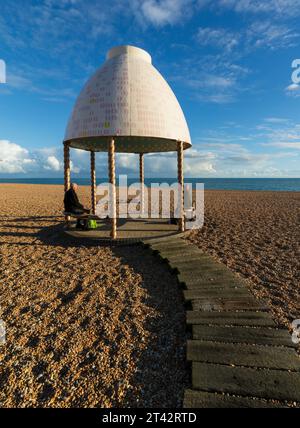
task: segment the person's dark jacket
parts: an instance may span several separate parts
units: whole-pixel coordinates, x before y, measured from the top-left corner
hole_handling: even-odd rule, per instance
[[[71,213],[81,210],[83,211],[84,209],[83,205],[80,203],[78,197],[76,193],[73,189],[69,189],[65,194],[64,201],[65,211]]]

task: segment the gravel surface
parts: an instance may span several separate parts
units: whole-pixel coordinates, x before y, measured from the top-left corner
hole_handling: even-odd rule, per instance
[[[183,299],[175,278],[166,268],[144,250],[138,247],[110,247],[90,245],[68,241],[60,235],[61,225],[57,216],[62,213],[62,186],[18,185],[8,185],[0,184],[0,292],[1,318],[6,322],[7,334],[6,344],[0,347],[0,406],[5,407],[181,407],[184,389],[188,382],[189,375],[185,362],[185,351],[186,339]],[[89,188],[80,188],[80,198],[88,205]]]
[[[194,231],[189,239],[205,251],[211,254],[215,259],[224,263],[232,270],[248,280],[249,288],[256,297],[265,299],[270,306],[275,320],[279,325],[290,327],[291,322],[296,319],[300,319],[300,192],[205,191],[205,226],[199,231]]]

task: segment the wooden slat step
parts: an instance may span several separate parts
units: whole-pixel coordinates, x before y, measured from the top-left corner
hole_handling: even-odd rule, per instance
[[[185,260],[177,260],[179,266],[183,268],[190,269],[200,266],[204,266],[208,268],[220,270],[221,269],[226,272],[229,269],[224,265],[220,263],[219,263],[214,260],[209,256],[205,254],[199,254],[199,257],[192,260],[189,259]]]
[[[176,240],[174,238],[174,240],[158,242],[156,243],[150,243],[150,247],[153,249],[160,250],[176,248],[182,247],[181,248],[185,247],[186,248],[190,248],[190,245],[183,240],[180,239]]]
[[[171,241],[152,242],[148,248],[161,259],[167,261],[171,269],[177,274],[178,282],[185,286],[184,296],[186,301],[190,301],[193,310],[187,312],[187,324],[192,325],[193,340],[188,341],[187,357],[192,363],[192,389],[185,392],[184,406],[193,408],[198,407],[223,408],[240,407],[244,408],[267,407],[284,407],[284,401],[292,401],[300,403],[300,360],[296,353],[288,332],[277,329],[269,314],[264,312],[269,310],[265,302],[256,300],[248,290],[247,282],[232,272],[224,265],[216,261],[195,246],[183,240],[175,239]]]
[[[163,236],[155,238],[148,239],[142,240],[142,242],[148,249],[149,247],[150,246],[155,245],[162,244],[162,245],[167,243],[170,244],[181,242],[187,242],[179,236],[173,235],[170,236]]]
[[[168,261],[171,256],[175,254],[180,257],[185,258],[187,254],[191,255],[196,254],[192,251],[189,251],[191,250],[184,248],[180,247],[172,250],[164,250],[152,249],[152,251],[156,257],[160,257],[160,258]],[[197,256],[198,258],[198,253]]]
[[[177,274],[179,282],[187,283],[194,283],[198,281],[214,282],[214,281],[218,282],[221,280],[236,281],[238,278],[229,271],[227,273],[226,271],[210,272],[208,270],[199,268],[200,269],[193,270],[181,271]]]
[[[285,408],[284,404],[277,402],[277,403],[270,401],[260,399],[256,399],[248,397],[239,397],[222,394],[203,392],[202,391],[186,390],[185,393],[183,407],[187,409],[188,408],[253,408]]]
[[[199,278],[198,276],[197,280],[193,281],[187,281],[186,283],[182,284],[186,289],[191,290],[198,289],[202,289],[206,288],[211,289],[215,288],[216,289],[220,289],[237,288],[248,289],[244,283],[243,282],[243,281],[238,278],[227,279],[219,278],[218,280],[210,281],[206,280],[208,279]]]
[[[270,346],[239,344],[223,343],[195,340],[190,340],[187,344],[187,357],[188,361],[195,361],[205,363],[210,363],[239,366],[259,368],[278,369],[300,371],[300,359],[294,350],[289,348],[275,348]]]
[[[200,311],[187,311],[187,324],[192,325],[199,325],[238,326],[272,327],[276,326],[274,322],[269,314],[264,312],[212,312]]]
[[[178,272],[183,273],[187,272],[187,273],[191,272],[196,273],[205,271],[205,274],[210,274],[215,276],[219,276],[226,275],[235,276],[228,269],[224,269],[223,265],[218,265],[213,263],[208,259],[203,259],[202,263],[200,257],[199,259],[190,261],[187,260],[185,263],[177,263],[176,267],[177,267]]]
[[[200,253],[203,251],[197,247],[193,245],[191,245],[184,240],[180,239],[176,240],[177,239],[173,239],[173,240],[161,242],[155,242],[150,244],[152,248],[166,249],[170,248],[171,249],[180,246],[184,246],[187,248],[191,249],[195,249]]]
[[[181,258],[179,253],[178,256],[176,253],[170,254],[170,260],[173,260],[177,262],[178,266],[183,267],[192,268],[195,266],[210,266],[214,268],[224,269],[224,265],[213,260],[211,257],[206,254],[197,252],[196,250],[192,250],[191,253],[187,248],[186,254],[191,256],[187,259],[188,258]]]
[[[204,256],[206,255],[201,254],[196,250],[188,250],[187,248],[187,250],[179,254],[175,252],[168,255],[167,258],[169,262],[175,264],[176,262],[179,266],[180,265],[186,262],[186,257],[188,257],[188,261],[190,262],[199,261],[200,264],[207,260],[208,261],[209,260],[209,256]]]
[[[222,326],[192,325],[193,340],[199,340],[220,342],[227,343],[238,343],[262,345],[282,346],[296,348],[297,346],[292,342],[291,337],[287,330],[268,328],[239,327],[231,326],[226,327]]]
[[[168,263],[172,269],[178,268],[177,267],[178,263],[178,259],[173,259],[170,253],[166,253],[163,252],[156,254],[156,256],[165,261],[168,262]],[[176,252],[176,256],[177,255],[179,254],[181,259],[183,259],[194,258],[193,253],[187,252]],[[193,260],[199,260],[199,255],[196,256],[197,258]]]
[[[173,262],[168,260],[175,270],[175,267],[179,274],[187,274],[192,273],[192,277],[199,276],[206,276],[213,275],[211,276],[221,277],[222,273],[228,276],[234,276],[231,272],[219,267],[215,268],[212,268],[210,262],[205,262],[201,263],[200,258],[189,263],[183,263]],[[183,257],[189,257],[187,255]]]
[[[204,256],[203,257],[198,255],[193,255],[193,253],[187,252],[183,252],[185,253],[180,253],[180,257],[179,258],[176,252],[176,258],[171,255],[164,256],[164,253],[160,254],[160,256],[169,262],[170,266],[177,268],[179,272],[180,271],[182,267],[188,266],[192,263],[193,264],[197,264],[198,268],[206,269],[206,267],[210,265],[210,260]]]
[[[260,302],[253,298],[237,297],[235,298],[205,298],[193,300],[191,301],[192,305],[192,309],[195,311],[240,311],[245,310],[252,311],[267,311],[270,309],[262,302]]]
[[[185,300],[190,301],[188,300],[193,300],[201,298],[234,298],[243,296],[244,297],[252,297],[249,291],[243,288],[237,289],[233,288],[228,288],[220,289],[210,288],[204,289],[200,288],[189,290],[183,290]]]
[[[291,372],[276,370],[271,370],[236,367],[232,367],[214,364],[210,364],[194,362],[192,365],[192,380],[193,388],[208,392],[212,392],[227,393],[241,396],[254,397],[266,399],[273,399],[281,401],[285,400],[290,401],[300,402],[300,373]]]
[[[162,249],[153,249],[161,258],[168,259],[172,257],[176,256],[176,258],[180,258],[180,257],[184,259],[187,255],[192,256],[194,256],[201,257],[201,255],[197,250],[193,250],[189,248],[186,246],[178,246],[178,247]]]

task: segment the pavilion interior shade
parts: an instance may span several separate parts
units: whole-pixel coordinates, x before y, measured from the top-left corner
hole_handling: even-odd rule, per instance
[[[109,137],[96,137],[81,139],[69,140],[70,147],[88,151],[101,152],[107,152],[108,150],[110,139],[115,138],[115,151],[121,153],[144,153],[161,152],[176,151],[178,142],[173,140],[149,137],[125,137],[119,136],[117,137],[111,136]],[[190,147],[189,143],[184,143],[184,150]]]
[[[153,67],[150,55],[141,49],[130,46],[120,46],[112,49],[108,54],[106,62],[91,78],[85,85],[76,102],[66,131],[65,140],[70,143],[70,147],[93,151],[108,151],[110,138],[115,138],[116,152],[138,153],[177,151],[177,142],[182,140],[185,150],[191,146],[189,130],[182,110],[173,92],[168,84],[158,71]]]

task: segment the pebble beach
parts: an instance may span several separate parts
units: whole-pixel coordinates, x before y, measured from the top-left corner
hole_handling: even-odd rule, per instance
[[[200,231],[194,231],[189,238],[194,243],[199,247],[242,277],[247,280],[248,286],[253,295],[260,299],[264,299],[271,309],[273,317],[278,326],[290,328],[293,321],[300,318],[300,192],[240,191],[226,191],[210,190],[205,193],[205,225]]]
[[[183,297],[174,276],[145,251],[135,247],[117,247],[68,244],[60,235],[63,191],[63,186],[17,185],[0,185],[1,216],[0,221],[0,300],[1,312],[0,316],[6,324],[7,336],[5,345],[0,347],[0,407],[182,407],[184,389],[189,380],[185,359],[186,336]],[[79,191],[80,198],[88,207],[89,201],[89,187],[82,187]]]
[[[182,293],[174,276],[150,254],[138,247],[114,247],[68,242],[61,234],[63,187],[59,186],[0,184],[0,303],[1,309],[0,316],[6,324],[7,333],[6,344],[0,347],[0,407],[181,407],[184,390],[189,384],[189,369],[186,364],[186,343],[185,312]],[[266,300],[278,325],[289,327],[292,320],[300,318],[299,220],[300,194],[295,192],[207,191],[205,195],[205,224],[201,230],[192,232],[188,239],[247,280],[248,287],[255,296]],[[88,207],[90,192],[89,187],[80,187],[79,194],[81,201]]]

